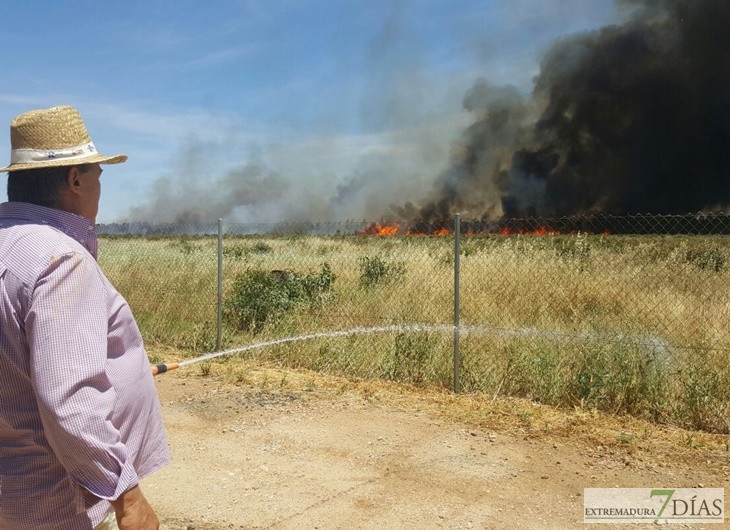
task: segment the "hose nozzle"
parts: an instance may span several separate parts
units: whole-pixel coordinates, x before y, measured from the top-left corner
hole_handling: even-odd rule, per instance
[[[154,365],[151,365],[151,370],[153,376],[165,373],[165,372],[176,369],[180,366],[179,363],[166,363]]]

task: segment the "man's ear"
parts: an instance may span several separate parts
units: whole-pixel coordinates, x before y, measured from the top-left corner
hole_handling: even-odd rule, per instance
[[[80,190],[81,185],[80,174],[80,169],[76,166],[71,166],[68,171],[67,176],[67,184],[69,192],[73,194],[77,194]]]

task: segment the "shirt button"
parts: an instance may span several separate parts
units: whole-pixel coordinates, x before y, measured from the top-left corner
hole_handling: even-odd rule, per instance
[[[86,242],[86,240],[85,239],[81,239],[80,242],[81,244],[85,244]]]

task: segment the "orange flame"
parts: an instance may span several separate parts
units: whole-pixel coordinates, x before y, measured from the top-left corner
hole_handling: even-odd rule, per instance
[[[358,232],[357,234],[363,236],[395,236],[399,234],[403,234],[407,236],[454,236],[454,231],[447,228],[434,229],[429,231],[407,229],[405,232],[401,232],[401,224],[396,222],[392,223],[386,223],[374,222]],[[492,233],[503,236],[523,235],[528,236],[554,236],[563,235],[563,231],[542,225],[533,230],[526,230],[522,228],[514,229],[507,226],[503,227],[496,232],[486,231],[477,233],[484,234]],[[476,235],[474,231],[470,230],[464,234],[470,236]],[[601,235],[607,236],[611,233],[605,230]],[[565,232],[573,236],[577,233],[576,231]],[[584,234],[588,235],[591,233],[585,230]]]
[[[418,231],[407,230],[406,233],[407,236],[424,236],[428,235],[433,236],[448,236],[453,235],[453,231],[451,231],[445,228],[441,228],[443,229],[435,230],[429,233]]]
[[[401,227],[399,223],[386,224],[382,224],[377,222],[371,224],[362,230],[358,232],[358,235],[392,236],[396,235]]]

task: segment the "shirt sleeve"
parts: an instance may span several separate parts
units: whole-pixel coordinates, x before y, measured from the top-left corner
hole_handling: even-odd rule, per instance
[[[96,265],[89,257],[77,252],[70,252],[55,257],[36,283],[26,318],[26,332],[30,353],[30,374],[35,391],[45,435],[54,453],[74,481],[97,497],[112,501],[139,481],[119,432],[111,420],[117,395],[106,371],[108,319],[106,289]]]

